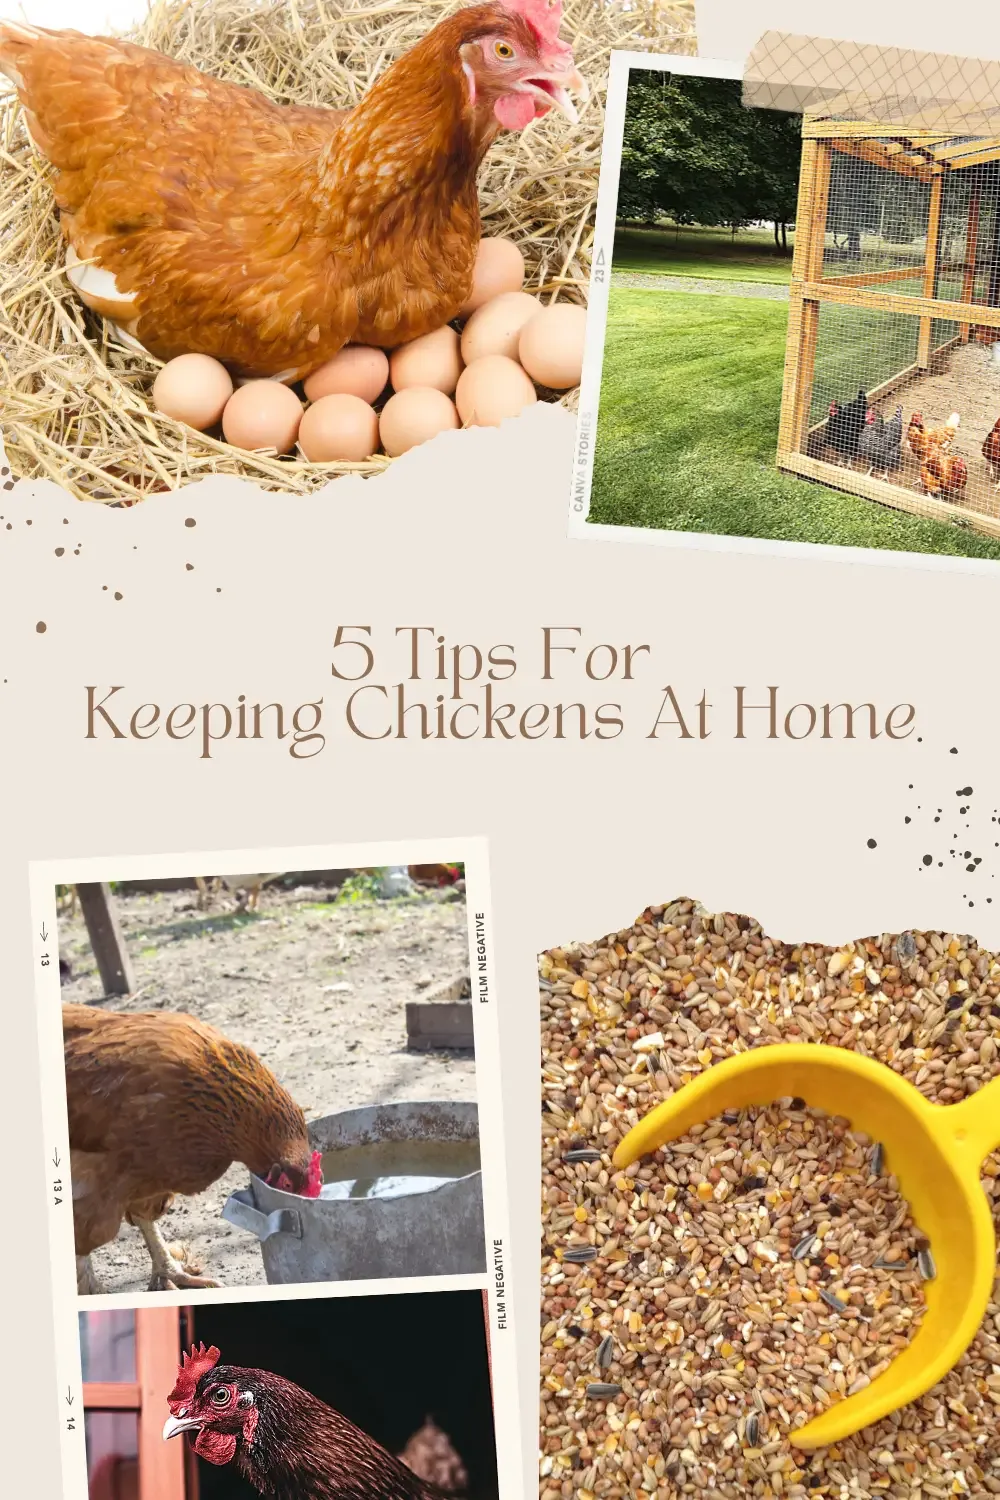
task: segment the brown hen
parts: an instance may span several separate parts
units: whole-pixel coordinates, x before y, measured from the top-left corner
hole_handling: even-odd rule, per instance
[[[303,1112],[255,1053],[187,1014],[165,1012],[119,1013],[77,1004],[63,1005],[64,1044],[78,1283],[80,1292],[101,1291],[90,1262],[91,1251],[115,1239],[124,1218],[141,1230],[152,1259],[150,1290],[217,1285],[177,1264],[155,1224],[176,1194],[192,1195],[204,1191],[238,1160],[258,1176],[291,1191],[310,1193],[315,1170]]]
[[[128,42],[43,30],[15,20],[0,21],[0,69],[17,87],[33,142],[55,167],[54,189],[67,246],[67,274],[87,304],[114,323],[123,337],[164,360],[189,351],[215,356],[240,377],[302,378],[351,341],[390,348],[440,327],[456,316],[470,293],[480,229],[476,173],[500,129],[520,129],[555,105],[575,119],[567,88],[583,89],[570,49],[559,40],[560,0],[498,0],[460,10],[445,19],[382,75],[351,112],[277,105],[256,90],[235,86]]]

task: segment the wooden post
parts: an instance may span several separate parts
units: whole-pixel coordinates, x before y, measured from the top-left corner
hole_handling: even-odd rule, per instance
[[[822,275],[832,153],[828,141],[805,139],[803,149],[796,222],[796,238],[790,290],[788,331],[779,440],[779,463],[781,452],[800,452],[807,431],[819,324],[819,303],[803,295],[804,284],[821,280]]]
[[[158,1307],[136,1311],[136,1352],[140,1391],[140,1404],[138,1416],[138,1446],[140,1489],[140,1500],[184,1500],[185,1458],[185,1443],[174,1441],[164,1442],[162,1436],[163,1420],[168,1396],[176,1379],[180,1324],[180,1309]]]
[[[973,189],[970,204],[966,238],[965,265],[961,300],[971,305],[974,301],[981,199],[979,189]],[[962,324],[960,334],[962,342],[969,342],[972,324]]]
[[[105,883],[77,884],[77,890],[91,945],[106,995],[123,995],[131,993],[136,988],[131,963],[113,904],[109,885]]]
[[[931,183],[924,272],[923,295],[925,299],[932,299],[935,295],[937,269],[941,232],[941,213],[943,190],[943,175],[934,178]],[[933,325],[933,317],[921,317],[919,333],[917,363],[922,370],[926,370],[930,365]]]

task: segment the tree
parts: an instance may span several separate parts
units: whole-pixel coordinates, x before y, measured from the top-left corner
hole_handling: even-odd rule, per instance
[[[799,116],[744,107],[739,82],[642,71],[635,71],[630,78],[622,156],[618,213],[621,218],[650,221],[669,216],[680,224],[727,225],[734,230],[759,218],[774,221],[776,247],[787,251],[787,224],[794,219],[801,149]]]

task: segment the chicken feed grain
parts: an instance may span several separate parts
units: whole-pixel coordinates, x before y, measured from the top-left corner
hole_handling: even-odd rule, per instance
[[[51,171],[29,144],[16,94],[0,79],[0,419],[9,463],[16,478],[50,478],[83,499],[126,505],[211,474],[241,476],[271,491],[310,492],[342,473],[377,474],[392,461],[381,457],[358,463],[313,464],[240,452],[209,436],[194,433],[153,410],[149,397],[158,362],[123,349],[76,298],[64,275],[63,248],[49,186]],[[490,150],[479,181],[484,234],[511,236],[527,258],[526,288],[546,300],[585,300],[601,150],[608,61],[611,49],[695,51],[692,0],[565,0],[562,32],[593,92],[577,128],[548,118],[519,133],[503,133]],[[159,0],[131,39],[236,83],[255,87],[277,101],[351,108],[389,64],[457,6],[453,0],[420,0],[420,4],[350,0]]]
[[[1000,1072],[1000,961],[966,936],[939,933],[888,935],[835,947],[773,941],[749,917],[709,913],[690,900],[648,908],[633,926],[594,943],[555,948],[541,954],[543,1203],[540,1448],[542,1500],[668,1500],[687,1495],[937,1499],[963,1494],[1000,1494],[1000,1293],[995,1297],[973,1345],[949,1376],[918,1401],[833,1447],[808,1454],[794,1448],[794,1428],[875,1378],[913,1336],[923,1312],[925,1280],[934,1276],[933,1254],[885,1165],[881,1146],[797,1100],[723,1115],[620,1172],[610,1165],[616,1144],[657,1101],[726,1056],[773,1042],[813,1042],[847,1047],[884,1062],[936,1103],[957,1102]],[[999,1162],[995,1155],[983,1166],[983,1188],[1000,1218]]]

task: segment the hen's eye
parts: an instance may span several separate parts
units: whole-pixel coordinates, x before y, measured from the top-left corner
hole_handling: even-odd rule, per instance
[[[218,1406],[228,1405],[230,1400],[230,1393],[227,1387],[218,1387],[211,1392],[210,1399],[212,1403]]]
[[[511,60],[515,54],[513,46],[504,41],[497,41],[494,46],[494,50],[497,57],[502,60]]]

